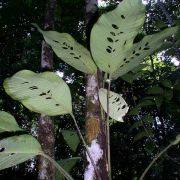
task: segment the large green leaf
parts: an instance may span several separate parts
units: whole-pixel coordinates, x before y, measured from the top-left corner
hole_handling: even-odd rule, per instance
[[[5,169],[12,166],[16,165],[25,161],[41,153],[41,147],[37,140],[32,136],[28,135],[22,135],[18,136],[14,136],[6,138],[0,141],[0,170]]]
[[[127,104],[124,99],[123,99],[121,95],[118,94],[111,91],[110,90],[109,103],[109,116],[113,119],[118,121],[123,122],[123,121],[122,117],[126,114],[129,108]],[[99,96],[100,102],[102,106],[106,113],[107,111],[107,90],[102,88],[99,91]]]
[[[57,161],[60,166],[64,168],[65,171],[70,172],[73,167],[76,163],[77,161],[81,159],[81,157],[72,157],[74,158],[64,159]],[[57,171],[56,174],[56,180],[62,180],[63,178],[61,174]]]
[[[64,138],[69,147],[74,151],[76,151],[78,145],[80,141],[79,138],[78,134],[74,131],[68,130],[63,130],[61,131]]]
[[[162,32],[151,35],[146,36],[138,42],[134,41],[137,35],[142,31],[142,27],[144,22],[145,12],[145,8],[141,1],[142,0],[124,0],[119,4],[117,8],[112,11],[101,16],[97,22],[94,26],[91,32],[91,50],[93,58],[96,63],[100,69],[110,74],[112,78],[116,79],[118,77],[123,75],[137,66],[142,62],[145,57],[160,49],[165,47],[163,44],[165,39],[173,34],[177,32],[178,28],[176,27],[166,29]]]
[[[5,90],[9,96],[10,95],[13,99],[20,101],[25,106],[32,111],[40,113],[46,115],[52,116],[71,113],[72,112],[71,97],[70,91],[66,83],[58,76],[54,73],[53,72],[35,73],[31,71],[27,70],[22,70],[17,73],[10,78],[7,78],[4,82],[4,86]]]
[[[20,131],[23,129],[19,128],[19,127],[14,117],[10,114],[6,112],[2,111],[0,111],[0,132],[9,131]]]
[[[91,56],[89,51],[83,46],[76,42],[72,36],[66,33],[59,33],[55,31],[44,31],[39,28],[40,27],[35,24],[33,24],[39,31],[43,36],[46,42],[50,45],[57,56],[70,65],[78,70],[88,74],[92,74],[96,73],[97,68]]]

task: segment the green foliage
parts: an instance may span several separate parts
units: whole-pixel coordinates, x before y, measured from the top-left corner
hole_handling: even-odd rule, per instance
[[[92,59],[89,51],[84,47],[74,40],[72,36],[66,33],[59,33],[55,31],[44,31],[39,28],[36,24],[33,24],[39,31],[43,36],[45,40],[51,47],[58,57],[78,70],[88,74],[92,74],[96,73],[97,68]]]
[[[69,147],[75,152],[80,141],[79,138],[78,134],[76,132],[69,130],[63,130],[61,131],[64,138]]]
[[[6,93],[14,99],[19,101],[30,110],[36,112],[46,115],[52,116],[64,114],[68,114],[72,112],[71,97],[70,91],[66,83],[58,76],[54,73],[53,72],[35,73],[31,71],[27,70],[23,70],[18,72],[13,76],[11,78],[7,78],[4,82],[4,86]]]
[[[143,127],[147,125],[152,125],[153,121],[153,120],[152,116],[148,115],[143,116],[140,120],[139,120],[133,124],[129,130],[129,132],[136,128],[143,128],[141,127],[145,128]]]
[[[80,157],[72,157],[74,158],[65,159],[57,161],[60,166],[64,168],[66,172],[70,172],[71,170],[77,162],[77,161],[81,159]],[[57,171],[56,174],[56,180],[62,180],[63,178],[61,174]]]
[[[33,136],[27,135],[21,135],[19,136],[14,136],[2,139],[1,141],[0,139],[0,170],[16,165],[34,157],[35,156],[41,153],[42,153],[40,144],[39,143]]]
[[[135,142],[142,139],[142,138],[147,137],[151,137],[155,135],[153,134],[152,130],[144,130],[142,131],[141,131],[137,134],[135,136],[133,141]]]
[[[144,58],[158,50],[168,47],[168,43],[163,42],[165,39],[178,31],[178,27],[168,28],[161,32],[151,35],[146,36],[138,42],[134,42],[136,37],[141,30],[144,22],[144,14],[145,10],[144,6],[140,0],[135,1],[133,0],[127,0],[121,2],[117,8],[112,11],[101,16],[97,22],[94,26],[91,33],[91,50],[93,58],[100,69],[109,74],[115,79],[123,75],[131,70],[137,66],[142,62]]]
[[[161,87],[157,86],[152,86],[154,87],[149,88],[147,92],[147,94],[162,94],[163,93],[163,89]]]
[[[126,114],[129,108],[127,104],[123,98],[122,99],[122,95],[120,95],[111,91],[110,90],[109,103],[109,116],[113,119],[118,121],[123,122],[123,121],[122,117]],[[106,113],[107,111],[107,90],[102,88],[100,89],[99,90],[99,97],[101,105]]]
[[[0,134],[1,132],[10,131],[8,132],[15,131],[22,131],[21,127],[20,129],[14,117],[10,114],[4,111],[0,111]]]

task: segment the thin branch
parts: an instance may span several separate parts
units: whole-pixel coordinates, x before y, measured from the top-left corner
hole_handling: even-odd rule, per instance
[[[97,176],[98,180],[101,180],[100,175],[95,164],[93,159],[90,153],[86,143],[83,137],[78,125],[76,120],[73,114],[70,114],[75,124],[77,130],[80,138],[82,141],[88,155],[94,168],[96,176]]]
[[[73,180],[73,179],[60,165],[53,159],[49,156],[45,154],[42,152],[38,154],[41,155],[50,161],[58,170],[67,180]]]
[[[180,140],[179,141],[178,137],[175,138],[177,139],[172,142],[158,154],[156,156],[148,166],[142,174],[139,180],[143,180],[143,179],[149,170],[152,166],[162,154],[166,152],[171,146],[178,144]]]
[[[111,172],[111,163],[110,148],[110,135],[109,120],[109,102],[110,92],[110,88],[111,80],[108,79],[108,81],[105,81],[108,83],[107,96],[107,117],[106,121],[107,133],[106,132],[107,139],[107,144],[108,158],[108,172],[109,178],[110,180],[112,179]]]

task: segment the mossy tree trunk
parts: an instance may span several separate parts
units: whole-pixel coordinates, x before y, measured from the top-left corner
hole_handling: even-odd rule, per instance
[[[51,157],[54,158],[54,146],[55,142],[54,131],[54,123],[52,118],[46,116],[40,115],[38,123],[38,129],[39,127],[38,134],[38,139],[41,145],[44,152]],[[38,179],[41,180],[54,180],[55,178],[55,169],[53,165],[46,159],[42,157],[39,157],[38,162]],[[41,59],[41,67],[42,71],[46,71],[47,70],[52,71],[53,69],[53,52],[49,46],[43,40],[42,44]],[[52,30],[54,27],[54,20],[56,5],[56,0],[46,0],[45,20],[44,21],[44,30]]]
[[[97,74],[91,75],[86,75],[86,98],[87,102],[86,119],[86,139],[90,153],[96,167],[97,172],[96,172],[90,159],[87,155],[87,153],[86,152],[85,168],[84,179],[87,180],[92,180],[96,179],[107,180],[108,178],[108,165],[107,161],[106,130],[106,126],[105,119],[102,118],[100,104],[98,96],[98,90],[102,85],[102,74],[103,73],[98,70]],[[86,0],[86,30],[87,42],[87,46],[89,49],[90,37],[90,32],[94,23],[95,23],[98,17],[98,4],[97,0]]]

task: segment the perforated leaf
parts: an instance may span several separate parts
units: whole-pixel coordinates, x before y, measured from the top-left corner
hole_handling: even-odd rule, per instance
[[[96,72],[97,68],[91,57],[90,52],[83,46],[74,40],[74,38],[70,35],[66,33],[59,33],[55,31],[44,31],[39,28],[36,24],[33,24],[39,31],[43,36],[46,42],[51,46],[53,50],[59,58],[60,58],[65,62],[78,70],[88,74],[93,74]]]
[[[165,47],[163,44],[165,39],[178,31],[178,27],[169,28],[159,33],[152,35],[145,36],[143,39],[138,42],[134,43],[135,37],[142,31],[142,27],[144,22],[145,12],[145,8],[141,1],[142,0],[124,0],[119,4],[117,8],[112,11],[101,16],[97,22],[94,26],[91,32],[91,50],[93,58],[96,63],[100,69],[110,74],[112,78],[116,79],[118,77],[123,75],[137,66],[142,62],[145,57],[160,49]]]
[[[6,112],[2,111],[0,111],[0,132],[9,131],[20,131],[23,129],[19,128],[19,127],[14,117],[10,114]]]
[[[68,130],[63,130],[61,131],[64,138],[69,147],[74,151],[76,151],[78,145],[80,141],[79,138],[78,134],[74,131]]]
[[[27,135],[22,135],[18,136],[15,136],[6,138],[0,141],[0,170],[8,168],[23,162],[41,153],[41,147],[39,143],[33,136]]]
[[[113,119],[118,121],[123,122],[123,121],[122,117],[126,114],[129,108],[127,104],[124,99],[123,99],[121,95],[118,94],[111,91],[110,90],[109,103],[109,116]],[[99,96],[100,102],[102,106],[106,113],[107,111],[107,90],[102,88],[99,91]]]
[[[66,83],[58,76],[54,73],[53,72],[35,73],[31,71],[27,70],[22,70],[17,73],[10,78],[7,78],[4,82],[4,86],[6,93],[12,97],[14,99],[19,101],[30,110],[39,113],[46,115],[52,116],[71,113],[72,109],[71,102],[71,95],[68,87]]]

